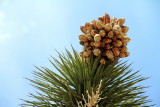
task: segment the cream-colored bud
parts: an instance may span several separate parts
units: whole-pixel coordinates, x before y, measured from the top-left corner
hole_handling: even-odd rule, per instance
[[[113,38],[114,36],[114,35],[113,31],[111,31],[109,32],[107,37],[109,38]]]
[[[125,23],[125,19],[124,18],[120,18],[119,20],[118,18],[118,23],[119,25],[123,25]]]
[[[128,50],[126,46],[123,46],[120,50],[120,52],[127,52],[127,50]]]
[[[88,41],[87,37],[85,35],[81,34],[80,36],[79,34],[79,40],[83,42],[84,42]]]
[[[122,46],[122,42],[119,40],[117,40],[113,42],[113,46],[118,47]]]
[[[108,23],[104,26],[105,30],[105,31],[109,32],[112,28],[111,24]]]
[[[130,52],[125,52],[125,57],[128,57],[130,54]]]
[[[100,33],[101,37],[105,37],[106,33],[105,30],[100,30],[99,35]]]
[[[101,64],[105,64],[106,62],[107,61],[103,58],[101,58],[100,61]]]
[[[112,39],[105,38],[104,40],[103,38],[103,43],[107,44],[112,42]]]
[[[110,23],[110,16],[109,15],[105,13],[104,18],[104,22],[105,24]]]
[[[86,33],[87,34],[91,34],[91,30],[87,30]]]
[[[87,30],[85,26],[80,26],[81,31],[86,34]]]
[[[101,50],[96,48],[96,49],[93,50],[93,54],[96,56],[99,56],[101,54]]]
[[[98,30],[92,30],[91,33],[92,36],[96,36],[94,35],[98,34]]]
[[[98,42],[102,39],[101,38],[100,34],[96,34],[94,37],[94,41],[97,42]]]
[[[113,30],[116,34],[120,34],[121,32],[121,27],[119,25],[115,25],[113,26]]]
[[[125,57],[125,53],[123,52],[122,54],[121,52],[119,56],[122,58]]]
[[[118,19],[114,17],[110,19],[110,23],[112,24],[116,24],[117,20]]]
[[[94,46],[98,48],[99,46],[100,48],[102,43],[101,42],[96,42],[95,41]]]
[[[85,24],[86,29],[91,31],[93,28],[92,29],[92,24],[88,23]]]
[[[113,52],[115,56],[119,56],[120,52],[118,48],[112,48],[112,52]]]
[[[101,20],[98,20],[96,23],[96,25],[98,29],[99,30],[103,29],[104,24],[103,23]]]
[[[121,26],[122,31],[123,33],[127,33],[129,29],[129,27],[125,26]]]
[[[106,56],[110,59],[113,59],[114,57],[114,55],[112,51],[111,50],[107,50],[106,52]]]

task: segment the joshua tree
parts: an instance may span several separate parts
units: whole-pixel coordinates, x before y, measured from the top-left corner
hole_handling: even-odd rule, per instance
[[[23,100],[25,104],[21,104],[22,107],[30,106],[35,107],[149,107],[153,105],[148,105],[148,102],[150,102],[144,94],[144,87],[136,84],[147,79],[138,74],[139,70],[135,72],[130,68],[131,64],[127,64],[127,61],[118,60],[121,58],[130,56],[126,46],[131,39],[127,36],[128,27],[123,25],[125,21],[124,17],[119,19],[115,18],[111,18],[107,13],[103,17],[99,17],[98,20],[94,20],[90,23],[86,23],[85,26],[81,26],[80,28],[83,34],[79,35],[80,43],[83,47],[83,51],[79,53],[72,47],[73,52],[69,52],[67,48],[65,53],[58,53],[59,59],[53,57],[50,61],[60,74],[56,73],[50,69],[45,67],[36,67],[37,71],[34,71],[35,78],[34,80],[28,79],[30,81],[34,84],[32,84],[38,91],[36,95],[30,94],[30,96],[36,99],[33,101]]]

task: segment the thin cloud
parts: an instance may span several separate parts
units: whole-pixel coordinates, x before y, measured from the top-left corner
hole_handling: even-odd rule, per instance
[[[5,7],[8,5],[9,1],[10,0],[2,0],[2,6]]]
[[[7,38],[11,37],[11,34],[9,33],[5,33],[4,31],[6,27],[5,19],[6,15],[5,12],[0,11],[0,43],[7,39]]]

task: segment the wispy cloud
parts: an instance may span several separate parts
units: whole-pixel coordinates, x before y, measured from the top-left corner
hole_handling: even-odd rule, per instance
[[[6,40],[11,37],[11,34],[9,32],[5,32],[6,29],[8,25],[5,20],[6,18],[6,13],[4,11],[0,10],[0,43],[4,42]],[[4,8],[8,5],[9,1],[10,0],[2,0],[0,1],[1,5],[0,5],[3,9]]]
[[[21,19],[18,18],[21,16],[14,15],[14,17],[12,13],[9,12],[11,11],[7,11],[5,10],[9,7],[4,7],[2,8],[4,9],[0,8],[0,43],[5,42],[10,38],[19,36],[22,35],[20,36],[27,34],[27,33],[32,31],[32,28],[33,30],[36,26],[37,28],[37,24],[36,21],[29,19],[28,19],[25,21],[24,21]],[[4,2],[0,1],[0,5],[6,6],[8,4],[8,0],[7,0],[2,1]]]
[[[11,37],[11,34],[7,33],[9,34],[6,33],[4,34],[0,34],[0,43],[5,41],[6,40]]]
[[[8,5],[9,1],[10,0],[3,0],[3,5],[4,7]]]
[[[8,38],[12,36],[11,35],[10,33],[6,33],[5,30],[7,26],[6,22],[5,24],[5,19],[6,15],[5,12],[0,11],[0,43],[4,41]]]
[[[8,5],[9,1],[10,0],[0,0],[0,3],[1,7],[6,7]]]

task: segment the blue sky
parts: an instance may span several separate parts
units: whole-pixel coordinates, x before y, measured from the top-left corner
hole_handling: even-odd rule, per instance
[[[24,77],[33,78],[32,71],[35,70],[33,65],[40,66],[45,66],[49,68],[54,69],[49,62],[48,59],[51,55],[56,57],[57,55],[54,50],[64,51],[65,47],[71,50],[70,43],[74,46],[77,51],[80,51],[82,48],[79,44],[78,36],[81,32],[78,26],[84,25],[85,23],[97,18],[105,13],[109,13],[111,17],[115,17],[119,18],[123,17],[127,19],[125,25],[129,26],[128,36],[130,36],[132,40],[129,44],[128,47],[131,54],[128,58],[130,62],[134,62],[133,66],[134,70],[141,70],[140,74],[151,77],[151,78],[141,83],[141,85],[152,86],[146,90],[146,95],[149,95],[149,98],[155,101],[151,102],[158,105],[154,107],[160,107],[160,95],[159,97],[160,89],[160,69],[159,71],[160,63],[160,26],[160,13],[159,15],[160,7],[160,1],[156,0],[98,0],[40,0],[0,0],[0,107],[17,107],[22,102],[17,98],[22,98],[27,99],[28,92],[35,92],[35,89],[28,84],[30,83],[23,78]]]

